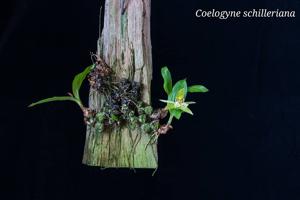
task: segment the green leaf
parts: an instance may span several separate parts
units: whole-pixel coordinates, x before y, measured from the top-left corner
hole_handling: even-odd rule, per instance
[[[202,85],[194,85],[189,87],[188,88],[188,92],[193,93],[200,93],[198,92],[203,93],[210,91],[204,86]]]
[[[170,112],[171,116],[172,114],[178,121],[180,119],[183,111],[179,109],[171,109]]]
[[[186,97],[188,89],[187,88],[187,84],[186,79],[184,79],[179,81],[173,86],[172,91],[168,97],[168,100],[176,102],[174,101],[176,101],[176,97],[181,98],[182,98],[182,101],[184,101]]]
[[[93,65],[88,66],[83,72],[82,72],[76,75],[73,80],[72,85],[72,89],[74,97],[80,101],[79,91],[83,82],[86,77],[90,72],[93,67]]]
[[[37,105],[51,102],[58,101],[73,101],[77,103],[77,104],[81,106],[80,102],[73,97],[67,96],[62,96],[60,97],[54,97],[41,100],[36,102],[29,105],[28,107],[32,107]]]
[[[163,78],[164,82],[164,86],[163,84],[164,89],[168,96],[171,93],[172,89],[172,79],[171,74],[168,68],[169,67],[163,67],[161,70],[161,74]]]

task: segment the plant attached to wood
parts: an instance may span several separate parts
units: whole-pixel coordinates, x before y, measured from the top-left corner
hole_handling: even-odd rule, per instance
[[[161,73],[164,80],[164,89],[166,93],[168,96],[168,100],[159,100],[165,103],[167,103],[166,109],[169,111],[170,115],[169,119],[168,124],[171,124],[173,117],[174,117],[179,120],[183,112],[184,113],[185,112],[190,114],[193,115],[192,111],[187,107],[191,104],[193,104],[196,102],[186,102],[185,100],[187,96],[188,93],[204,93],[209,91],[205,86],[201,85],[197,85],[189,86],[188,88],[186,79],[180,80],[173,86],[172,85],[172,79],[171,74],[168,68],[164,66],[161,70]]]
[[[83,112],[83,116],[84,114],[85,121],[90,117],[91,113],[92,113],[90,109],[85,107],[84,106],[80,98],[79,92],[83,82],[94,66],[95,65],[91,65],[87,67],[86,67],[84,71],[80,73],[75,76],[72,82],[72,93],[68,93],[68,96],[57,96],[41,100],[31,104],[27,107],[32,107],[38,105],[51,102],[60,101],[72,101],[76,103],[81,109]]]
[[[61,96],[44,99],[29,105],[31,107],[41,104],[57,101],[72,101],[78,104],[83,112],[84,121],[87,125],[96,129],[96,132],[100,134],[107,129],[127,126],[131,131],[139,127],[144,133],[152,134],[149,141],[145,148],[146,149],[149,144],[154,144],[161,134],[166,134],[169,130],[173,128],[171,124],[174,117],[179,120],[183,112],[193,115],[193,114],[188,105],[196,103],[185,101],[188,93],[201,93],[208,92],[208,89],[202,85],[187,86],[187,82],[186,79],[177,81],[173,87],[171,73],[167,67],[162,67],[161,72],[164,81],[163,88],[167,95],[167,100],[159,100],[167,104],[164,108],[154,109],[149,105],[140,100],[140,91],[143,86],[136,82],[131,80],[117,77],[111,67],[110,67],[100,58],[98,56],[96,62],[74,77],[72,84],[72,95],[70,92],[68,96]],[[84,107],[80,98],[79,91],[86,76],[88,79],[91,89],[97,92],[104,97],[105,100],[100,110],[96,110]],[[169,115],[169,118],[166,124],[162,124],[162,120]]]
[[[30,107],[45,103],[56,101],[73,101],[81,108],[85,124],[87,125],[86,136],[82,163],[91,166],[96,166],[104,168],[129,168],[134,169],[138,168],[157,169],[158,165],[157,140],[160,135],[165,134],[172,128],[171,122],[174,118],[179,119],[184,112],[192,114],[189,105],[195,102],[186,101],[187,94],[191,92],[207,92],[208,90],[202,85],[188,87],[185,79],[176,82],[173,87],[171,74],[166,66],[161,70],[164,81],[164,89],[167,95],[166,100],[160,100],[167,104],[163,108],[153,109],[150,103],[152,68],[151,37],[150,33],[151,0],[129,1],[119,0],[105,2],[104,24],[103,29],[100,21],[99,36],[97,46],[97,55],[92,56],[95,58],[94,64],[88,67],[81,73],[75,76],[72,85],[72,93],[67,96],[49,98],[33,103]],[[79,91],[85,77],[90,83],[89,106],[85,107],[80,99]],[[169,119],[165,120],[168,115]]]
[[[193,115],[193,113],[188,106],[195,103],[196,102],[186,102],[185,100],[187,96],[188,93],[204,93],[209,91],[206,87],[202,85],[198,85],[188,86],[187,83],[186,79],[181,80],[177,81],[173,87],[172,82],[172,77],[170,72],[168,68],[164,66],[161,70],[161,74],[163,78],[164,82],[163,86],[164,90],[167,95],[168,99],[166,100],[159,100],[167,104],[165,108],[161,109],[169,113],[169,118],[167,124],[166,124],[162,126],[155,132],[153,134],[151,138],[152,142],[155,142],[158,138],[160,134],[166,134],[169,130],[173,128],[171,124],[174,117],[179,120],[183,112]]]

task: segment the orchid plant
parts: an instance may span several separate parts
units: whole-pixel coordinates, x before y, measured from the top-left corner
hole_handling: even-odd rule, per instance
[[[162,110],[167,111],[169,115],[169,118],[167,124],[163,125],[156,131],[150,136],[150,139],[146,147],[150,144],[156,143],[160,134],[166,134],[169,130],[173,128],[171,124],[174,117],[178,120],[180,119],[183,113],[187,113],[193,116],[193,113],[188,106],[197,102],[190,101],[185,101],[188,93],[204,93],[209,91],[205,86],[201,85],[196,85],[188,86],[185,78],[176,82],[174,87],[172,81],[172,77],[168,67],[164,67],[160,70],[164,81],[163,86],[164,90],[167,95],[167,100],[159,100],[167,104]]]
[[[165,108],[165,109],[169,111],[169,119],[167,124],[170,126],[174,117],[179,120],[183,112],[193,115],[193,113],[188,106],[191,104],[195,104],[195,102],[191,101],[192,102],[185,101],[188,93],[204,93],[209,91],[205,86],[201,85],[196,85],[188,86],[187,83],[186,79],[179,80],[173,87],[172,83],[172,79],[171,74],[168,68],[169,67],[163,67],[161,70],[161,74],[163,78],[164,82],[163,86],[164,90],[168,96],[168,100],[159,100],[167,104]]]
[[[60,101],[70,101],[74,102],[80,107],[83,112],[83,114],[86,118],[89,114],[89,109],[84,106],[80,98],[79,92],[83,82],[87,76],[94,67],[94,65],[91,65],[87,67],[86,66],[85,70],[75,76],[72,82],[72,93],[68,93],[68,96],[56,96],[49,98],[43,99],[29,105],[28,107],[34,107],[34,106],[46,103]]]
[[[153,133],[146,147],[147,148],[148,144],[156,142],[160,134],[166,134],[172,127],[171,123],[174,117],[178,120],[181,118],[182,113],[187,113],[193,116],[193,113],[188,106],[196,103],[192,101],[186,101],[187,93],[204,93],[209,91],[205,86],[201,85],[196,85],[188,86],[185,78],[176,82],[174,86],[173,86],[171,74],[167,66],[161,69],[161,74],[163,78],[164,82],[163,87],[167,95],[167,100],[159,100],[167,104],[163,109],[158,109],[160,117],[157,117],[151,106],[141,107],[138,106],[138,110],[143,109],[145,110],[145,114],[148,114],[148,117],[145,115],[138,116],[139,121],[142,123],[142,127],[146,128],[148,131]],[[31,107],[41,104],[57,101],[72,101],[78,104],[83,112],[84,120],[87,125],[91,125],[94,120],[95,116],[98,121],[101,122],[103,121],[103,113],[95,113],[90,109],[85,107],[82,102],[80,98],[79,91],[85,78],[88,76],[95,67],[95,65],[91,65],[82,72],[76,75],[73,80],[72,85],[72,94],[68,92],[69,96],[65,96],[53,97],[41,100],[36,102],[29,105]],[[159,128],[159,122],[157,119],[162,119],[169,114],[169,118],[167,124],[161,125]],[[117,121],[120,118],[112,114],[110,120]],[[146,122],[146,118],[155,118],[150,122]],[[133,110],[130,115],[131,118],[136,119],[131,115],[135,115]],[[122,105],[123,108],[126,105]]]

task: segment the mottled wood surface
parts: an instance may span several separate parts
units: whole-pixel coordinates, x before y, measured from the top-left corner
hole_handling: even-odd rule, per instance
[[[139,82],[143,85],[142,96],[143,101],[150,104],[151,85],[152,73],[152,60],[150,30],[150,0],[107,0],[105,4],[104,25],[101,37],[98,44],[98,53],[106,62],[110,66],[115,70],[117,76],[130,79]],[[99,166],[105,168],[119,168],[123,167],[128,168],[156,168],[158,164],[157,151],[157,144],[149,145],[145,151],[145,147],[150,139],[150,135],[142,132],[139,128],[135,130],[131,130],[126,127],[113,129],[102,133],[97,133],[94,128],[88,127],[87,129],[85,149],[84,150],[83,163],[92,166]],[[99,111],[103,103],[103,98],[96,92],[90,90],[90,107]]]

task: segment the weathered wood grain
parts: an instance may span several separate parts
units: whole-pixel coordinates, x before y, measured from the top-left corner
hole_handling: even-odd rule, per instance
[[[150,104],[151,85],[152,73],[152,59],[150,29],[150,0],[108,0],[105,2],[104,25],[101,36],[98,43],[98,54],[104,59],[107,64],[113,68],[119,78],[127,78],[141,83],[143,87],[142,90],[142,100],[146,103]],[[150,145],[145,151],[145,147],[150,139],[150,135],[143,132],[140,129],[132,130],[126,127],[119,128],[119,127],[100,133],[96,132],[95,128],[87,127],[86,141],[83,159],[84,164],[106,168],[157,168],[158,163],[157,150],[157,144]],[[103,99],[99,93],[90,90],[89,106],[94,109],[99,110],[103,104]]]

